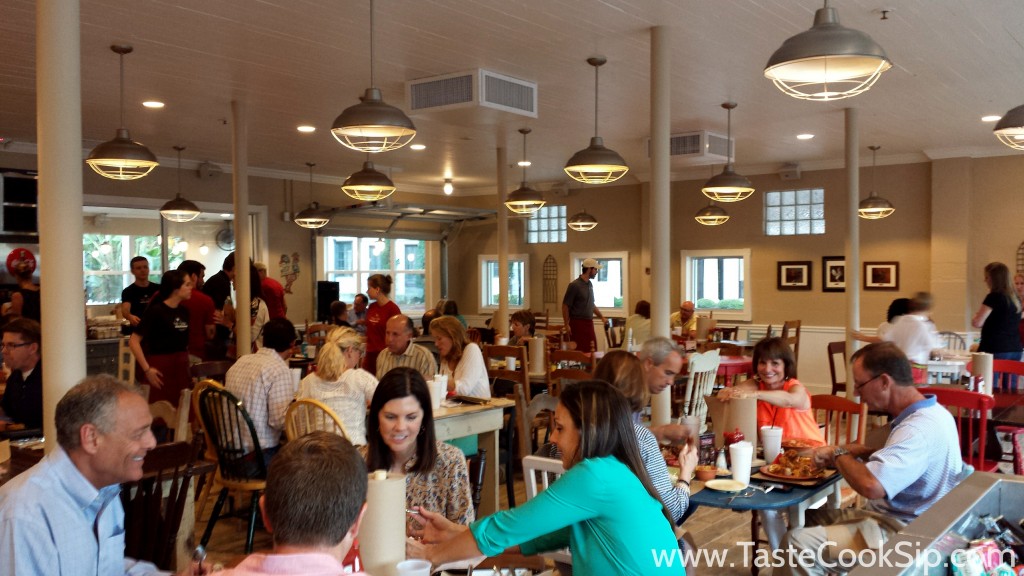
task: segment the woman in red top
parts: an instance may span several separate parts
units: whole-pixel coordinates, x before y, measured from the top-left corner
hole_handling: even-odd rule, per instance
[[[364,359],[363,368],[372,374],[376,374],[376,360],[379,354],[386,346],[385,332],[388,319],[401,313],[400,309],[389,297],[393,281],[391,275],[374,274],[367,279],[367,297],[373,301],[366,310],[366,354]],[[378,379],[384,375],[377,375]]]

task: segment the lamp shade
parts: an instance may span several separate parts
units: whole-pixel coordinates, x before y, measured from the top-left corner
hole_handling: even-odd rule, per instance
[[[585,210],[574,215],[567,220],[567,225],[570,229],[583,232],[591,230],[597,226],[598,222],[596,218],[588,213]]]
[[[319,209],[318,203],[312,201],[310,206],[298,213],[292,221],[301,227],[311,229],[316,229],[321,228],[328,224],[330,220],[330,214],[324,212]]]
[[[360,103],[346,108],[335,120],[331,130],[334,138],[347,147],[361,152],[378,153],[401,148],[410,142],[416,134],[416,127],[403,111],[384,102],[381,91],[376,88],[368,88]]]
[[[591,137],[590,146],[577,152],[569,159],[564,168],[565,173],[575,180],[589,184],[601,184],[613,182],[619,179],[627,173],[629,169],[624,160],[618,153],[604,146],[602,137]]]
[[[993,130],[998,139],[1005,145],[1018,150],[1024,150],[1024,104],[1008,111],[997,123]]]
[[[713,200],[724,202],[736,202],[746,199],[754,193],[755,189],[746,177],[736,173],[728,164],[720,174],[714,176],[707,181],[702,189],[703,194]]]
[[[342,189],[347,195],[355,199],[365,201],[377,201],[388,197],[397,189],[391,180],[383,173],[376,171],[372,162],[365,161],[361,170],[350,175],[343,184]]]
[[[885,218],[894,213],[896,208],[886,199],[873,194],[859,202],[858,216],[863,219],[875,220]]]
[[[840,26],[836,9],[829,7],[826,0],[825,7],[817,10],[812,28],[788,39],[771,56],[764,70],[765,77],[770,78],[780,90],[794,98],[821,101],[828,101],[852,97],[869,89],[884,71],[888,70],[892,65],[883,48],[864,32]]]
[[[150,173],[159,163],[155,155],[146,147],[140,143],[132,140],[127,128],[118,128],[114,139],[97,145],[90,153],[86,162],[95,172],[104,177],[116,180],[133,180],[141,178]]]
[[[694,219],[700,224],[708,226],[714,226],[721,225],[727,222],[730,217],[724,209],[712,203],[701,209],[695,214]]]
[[[524,181],[519,188],[509,194],[505,202],[506,207],[511,211],[518,214],[533,214],[546,204],[541,193],[532,188]]]
[[[170,221],[182,223],[191,221],[198,217],[201,212],[195,204],[184,198],[178,193],[175,198],[170,200],[163,205],[160,210],[161,216]]]

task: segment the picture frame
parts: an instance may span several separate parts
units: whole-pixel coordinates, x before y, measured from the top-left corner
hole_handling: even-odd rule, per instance
[[[777,284],[778,290],[811,290],[811,276],[813,264],[812,261],[779,261],[777,272]]]
[[[845,292],[846,286],[846,262],[844,256],[826,256],[822,258],[822,292]]]
[[[899,262],[864,262],[863,267],[864,279],[863,277],[864,290],[895,291],[899,290]]]

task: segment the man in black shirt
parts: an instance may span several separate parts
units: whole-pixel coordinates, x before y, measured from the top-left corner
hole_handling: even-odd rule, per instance
[[[159,285],[149,281],[150,268],[148,259],[142,256],[135,256],[130,262],[131,272],[135,278],[134,282],[122,291],[122,297],[121,312],[123,317],[128,320],[131,328],[137,327],[146,308],[154,295],[159,292]]]
[[[219,321],[223,316],[226,301],[231,297],[232,283],[235,276],[235,255],[233,251],[224,259],[221,270],[205,281],[201,291],[213,300],[217,321],[216,326],[216,333],[207,352],[207,360],[213,360],[222,359],[226,356],[228,343],[231,337],[231,330]],[[230,316],[234,316],[232,308]]]
[[[6,389],[0,404],[6,419],[0,419],[0,431],[5,430],[12,422],[24,425],[28,429],[42,428],[42,383],[40,347],[41,332],[39,323],[25,318],[16,318],[2,328],[2,354],[4,362],[11,371],[6,384]]]

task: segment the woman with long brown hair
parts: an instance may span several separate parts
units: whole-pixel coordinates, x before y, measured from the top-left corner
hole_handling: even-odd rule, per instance
[[[487,398],[491,397],[489,380],[482,352],[477,344],[469,341],[464,326],[453,316],[442,316],[430,321],[430,333],[434,338],[440,358],[439,369],[441,374],[449,376],[448,390],[460,395]]]
[[[1000,262],[991,262],[984,268],[984,276],[986,284],[990,291],[972,319],[972,326],[981,329],[981,339],[977,351],[991,353],[995,359],[1021,360],[1022,346],[1020,332],[1021,312],[1022,308],[1021,301],[1013,285],[1008,267]],[[1006,375],[1009,380],[1006,385],[1015,392],[1017,388],[1017,376]],[[1000,374],[994,374],[993,390],[999,389]]]

